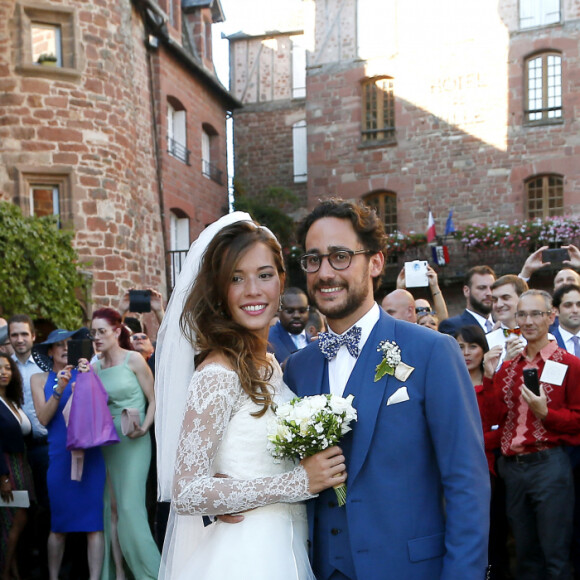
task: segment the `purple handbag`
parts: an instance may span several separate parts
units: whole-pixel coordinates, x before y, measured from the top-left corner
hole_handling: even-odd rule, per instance
[[[76,377],[76,384],[72,400],[68,425],[66,446],[67,450],[73,450],[86,449],[94,447],[111,445],[120,441],[119,437],[116,431],[113,419],[107,405],[108,395],[100,379],[92,368],[86,373],[78,373]]]

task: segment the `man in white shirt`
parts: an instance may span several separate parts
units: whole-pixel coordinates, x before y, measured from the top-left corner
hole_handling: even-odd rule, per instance
[[[285,382],[300,396],[328,393],[344,396],[353,395],[359,419],[339,444],[346,459],[348,477],[346,506],[338,507],[333,489],[308,502],[312,562],[318,580],[433,580],[445,579],[480,580],[485,576],[490,498],[488,470],[483,450],[482,429],[473,388],[455,339],[393,318],[381,310],[373,298],[384,268],[385,233],[381,220],[370,207],[334,199],[321,202],[303,221],[298,236],[306,252],[299,261],[306,274],[309,297],[328,320],[329,332],[320,334],[316,342],[290,356],[286,364]]]
[[[498,368],[506,357],[508,351],[507,358],[511,359],[520,354],[527,343],[521,334],[515,316],[519,298],[528,288],[527,282],[515,275],[504,275],[495,281],[491,286],[492,298],[492,312],[497,328],[486,335],[487,341],[490,349],[497,345],[501,345],[503,349]]]

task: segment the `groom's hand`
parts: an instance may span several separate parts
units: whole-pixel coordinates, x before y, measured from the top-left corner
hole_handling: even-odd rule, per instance
[[[345,458],[342,454],[342,450],[338,446],[333,446],[310,457],[303,459],[301,462],[307,473],[309,481],[309,493],[316,494],[331,487],[344,483],[347,477],[345,462]]]
[[[216,516],[216,519],[224,523],[234,524],[243,521],[244,517],[243,515],[225,514]],[[225,474],[220,473],[216,473],[213,477],[220,478],[228,478],[229,476]]]

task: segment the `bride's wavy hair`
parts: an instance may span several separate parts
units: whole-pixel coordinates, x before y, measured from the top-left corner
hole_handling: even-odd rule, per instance
[[[265,355],[267,340],[233,321],[228,306],[228,292],[236,266],[245,253],[258,243],[264,244],[272,253],[275,265],[280,278],[280,289],[284,287],[285,271],[280,245],[271,232],[249,221],[241,221],[221,229],[210,243],[203,257],[199,273],[188,294],[180,320],[180,329],[197,352],[195,359],[196,367],[214,350],[223,352],[237,373],[243,389],[257,405],[262,405],[262,409],[254,415],[261,417],[272,403],[272,393],[268,387],[273,371],[273,366]]]

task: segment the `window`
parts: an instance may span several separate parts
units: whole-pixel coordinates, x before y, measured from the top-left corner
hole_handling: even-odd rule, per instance
[[[292,40],[292,98],[306,98],[306,48],[300,44],[302,37],[294,37]]]
[[[222,183],[222,172],[218,167],[216,162],[218,158],[218,150],[219,146],[218,135],[214,128],[205,122],[202,127],[202,139],[201,143],[202,155],[202,175],[207,178],[212,180],[221,185]]]
[[[530,58],[526,60],[526,82],[527,108],[525,112],[525,119],[527,123],[538,123],[558,121],[562,120],[562,59],[560,54],[554,53],[544,53]]]
[[[560,0],[519,0],[519,11],[520,29],[524,29],[529,28],[543,26],[560,22]]]
[[[362,87],[362,102],[363,106],[362,117],[362,139],[366,142],[374,142],[394,139],[395,132],[394,102],[393,79],[388,77],[376,77],[364,81]]]
[[[525,186],[527,206],[527,217],[531,219],[534,218],[544,218],[563,215],[563,176],[551,174],[531,178],[525,182]]]
[[[395,192],[376,192],[366,195],[363,199],[364,203],[373,208],[381,219],[382,220],[387,234],[393,233],[398,230],[397,215],[397,198]]]
[[[39,168],[35,166],[16,166],[17,181],[17,195],[15,202],[22,210],[25,215],[43,216],[58,215],[59,227],[72,227],[72,168],[55,166],[44,168]]]
[[[32,49],[32,59],[34,63],[45,65],[62,67],[62,59],[61,30],[60,26],[48,24],[36,23],[32,23],[31,29]]]
[[[293,140],[293,159],[294,181],[296,183],[302,183],[307,181],[307,125],[305,119],[294,124],[292,132]]]
[[[173,288],[188,253],[190,237],[189,236],[189,228],[190,226],[189,219],[185,213],[178,209],[172,209],[170,213],[170,250],[168,253],[171,265],[170,270],[170,280],[171,288]]]
[[[59,188],[58,184],[31,184],[30,189],[30,214],[39,217],[54,215],[59,215],[60,211],[59,200]]]
[[[16,69],[18,73],[26,75],[70,78],[80,76],[80,46],[78,40],[78,27],[75,9],[62,6],[48,6],[44,7],[40,4],[28,5],[21,3],[17,5],[20,26],[18,30],[19,38],[16,55],[17,59]]]
[[[190,152],[187,148],[186,125],[186,112],[183,106],[178,100],[173,97],[168,97],[167,110],[167,131],[168,153],[172,156],[189,165],[189,156]]]

